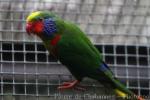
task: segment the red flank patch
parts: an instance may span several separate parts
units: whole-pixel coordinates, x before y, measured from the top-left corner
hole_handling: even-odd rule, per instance
[[[57,44],[61,37],[60,35],[56,35],[50,42],[51,45],[55,46]]]

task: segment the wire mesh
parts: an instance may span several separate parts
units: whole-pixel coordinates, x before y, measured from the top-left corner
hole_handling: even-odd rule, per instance
[[[85,85],[88,91],[82,92],[72,90],[61,92],[57,90],[57,86],[61,83],[65,81],[74,79],[67,69],[63,66],[47,52],[41,42],[37,37],[31,36],[26,35],[25,30],[25,21],[26,17],[30,12],[38,10],[48,10],[54,12],[64,19],[69,20],[79,25],[83,31],[87,34],[96,46],[104,55],[103,59],[107,62],[117,78],[119,78],[129,89],[133,90],[136,94],[147,96],[149,99],[150,91],[150,84],[149,80],[150,76],[149,72],[150,64],[150,15],[149,17],[150,1],[148,0],[0,0],[0,99],[3,100],[55,100],[89,100],[106,100],[110,99],[111,100],[115,99],[109,89],[105,88],[98,83],[93,80],[88,79],[84,80],[81,84]]]

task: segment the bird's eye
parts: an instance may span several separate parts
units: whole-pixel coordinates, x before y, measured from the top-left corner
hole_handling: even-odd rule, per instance
[[[39,18],[40,22],[41,21],[45,20],[43,18]]]

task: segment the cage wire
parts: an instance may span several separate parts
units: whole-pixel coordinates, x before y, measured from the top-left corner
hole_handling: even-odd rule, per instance
[[[74,79],[68,70],[63,66],[54,58],[47,52],[41,42],[37,37],[31,36],[26,35],[25,28],[25,21],[28,14],[33,11],[40,10],[48,10],[54,12],[64,19],[69,20],[79,25],[82,30],[88,35],[99,51],[103,53],[103,58],[110,67],[114,73],[114,75],[126,85],[126,87],[132,90],[139,95],[142,95],[149,99],[150,91],[150,46],[150,0],[0,0],[0,100],[115,100],[114,95],[109,89],[105,88],[101,85],[95,81],[90,79],[85,79],[81,84],[85,86],[87,90],[83,92],[79,91],[71,90],[61,92],[57,90],[57,86],[61,84],[62,82]]]

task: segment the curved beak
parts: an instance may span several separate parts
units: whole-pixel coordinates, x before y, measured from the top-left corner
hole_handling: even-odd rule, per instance
[[[30,35],[32,32],[32,23],[31,22],[27,22],[26,25],[26,32]]]

